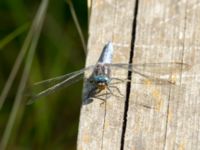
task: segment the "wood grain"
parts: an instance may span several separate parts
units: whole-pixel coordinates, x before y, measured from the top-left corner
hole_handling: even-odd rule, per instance
[[[168,75],[169,80],[173,80],[176,84],[155,84],[148,79],[142,84],[137,84],[133,82],[130,87],[122,84],[118,85],[119,89],[126,96],[122,98],[110,97],[102,105],[102,101],[97,99],[90,103],[82,105],[80,119],[77,149],[82,150],[98,149],[113,150],[121,149],[130,150],[157,150],[164,149],[169,150],[173,149],[182,150],[200,149],[200,128],[200,104],[199,100],[200,94],[199,78],[200,72],[200,8],[200,1],[196,0],[167,0],[163,1],[157,0],[131,0],[127,1],[119,0],[93,0],[91,4],[91,14],[89,30],[88,53],[86,66],[95,64],[101,53],[103,46],[109,41],[114,42],[114,58],[113,63],[130,63],[131,51],[134,51],[133,63],[150,63],[177,62],[189,64],[191,66],[190,70],[183,70],[176,73],[172,71]],[[117,70],[112,72],[114,77],[126,78],[129,72],[125,71]],[[141,78],[141,76],[137,74],[132,74],[132,82]],[[85,88],[83,94],[87,93],[89,89]]]
[[[133,63],[172,62],[183,62],[197,67],[195,70],[191,69],[191,70],[175,74],[171,73],[175,77],[176,85],[156,85],[150,82],[146,84],[132,84],[128,108],[127,124],[125,138],[124,149],[134,149],[138,150],[149,149],[157,150],[164,149],[168,150],[177,149],[185,149],[189,150],[194,149],[199,149],[198,146],[200,141],[199,136],[199,110],[200,106],[198,101],[199,99],[199,86],[195,79],[196,73],[199,74],[198,60],[200,55],[199,50],[193,47],[198,47],[197,41],[200,24],[199,19],[199,11],[198,7],[194,8],[198,1],[176,1],[168,0],[164,1],[154,0],[140,0],[139,2],[137,20],[136,40],[135,44]],[[148,105],[153,109],[149,109],[136,104]],[[133,74],[133,78],[139,78],[139,76]]]
[[[133,0],[128,1],[114,0],[96,0],[92,2],[92,8],[90,22],[89,35],[88,48],[89,52],[88,54],[86,66],[92,65],[96,63],[105,44],[109,41],[113,41],[114,51],[113,62],[118,63],[116,62],[128,63],[129,59],[131,40],[134,2]],[[125,98],[120,98],[112,97],[107,99],[105,104],[104,102],[103,105],[101,100],[96,99],[91,103],[86,105],[82,105],[81,112],[79,129],[78,142],[78,149],[107,149],[105,150],[114,149],[120,149],[121,141],[121,136],[123,123],[123,119]],[[113,76],[118,77],[127,78],[127,71],[120,71],[116,72],[112,72]],[[126,96],[126,85],[120,85],[120,91]]]

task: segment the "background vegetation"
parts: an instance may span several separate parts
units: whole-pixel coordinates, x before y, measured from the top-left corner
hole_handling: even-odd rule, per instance
[[[16,125],[16,129],[11,133],[11,137],[8,143],[8,149],[21,149],[19,150],[28,149],[52,149],[54,150],[67,149],[71,150],[76,148],[76,143],[78,128],[79,114],[81,103],[82,83],[80,82],[76,84],[61,90],[49,96],[40,99],[36,102],[20,111],[22,117],[17,118]],[[60,1],[50,0],[46,16],[41,34],[34,58],[29,78],[27,85],[27,89],[31,89],[33,83],[42,80],[64,74],[77,70],[84,67],[85,56],[82,44],[70,12],[69,5],[63,0]],[[23,44],[37,10],[41,1],[37,0],[32,1],[28,0],[1,0],[0,3],[0,71],[0,92],[1,92],[6,82],[14,64],[17,56]],[[0,111],[0,138],[2,138],[5,129],[7,125],[14,102],[19,83],[25,63],[23,62],[9,93],[4,105]],[[84,34],[85,39],[87,39],[87,0],[74,0],[73,3],[79,21]],[[4,43],[7,36],[11,34],[15,34],[16,28],[20,34],[12,40],[7,39],[8,43]]]

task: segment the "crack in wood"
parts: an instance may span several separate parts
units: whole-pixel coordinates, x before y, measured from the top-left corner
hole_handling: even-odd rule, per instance
[[[104,117],[103,128],[102,133],[102,137],[101,150],[103,150],[103,143],[104,139],[103,141],[104,137],[104,131],[105,127],[106,115],[106,101],[103,103],[105,103],[104,106],[105,106]]]
[[[123,122],[122,129],[121,141],[121,145],[120,149],[123,150],[124,148],[124,144],[126,131],[127,121],[127,117],[129,105],[129,100],[131,88],[131,84],[132,83],[128,82],[126,88],[126,96],[124,110]],[[137,20],[138,8],[139,4],[139,0],[135,0],[135,5],[133,17],[132,33],[131,48],[129,60],[129,64],[131,64],[133,60],[134,53],[134,49],[136,37],[136,32]],[[132,77],[132,72],[129,71],[128,74],[128,79],[130,80],[132,79],[131,75]]]

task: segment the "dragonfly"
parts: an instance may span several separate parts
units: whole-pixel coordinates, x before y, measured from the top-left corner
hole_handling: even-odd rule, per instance
[[[147,75],[148,71],[150,73],[155,73],[159,75],[164,75],[169,74],[173,72],[180,72],[189,69],[190,67],[188,64],[180,62],[175,62],[153,63],[134,64],[120,63],[112,63],[113,53],[114,51],[112,42],[108,42],[104,47],[100,56],[96,64],[87,67],[77,71],[53,78],[38,82],[34,84],[34,87],[45,85],[51,85],[50,87],[38,93],[31,96],[27,104],[32,104],[35,100],[53,93],[60,89],[68,86],[83,79],[84,79],[84,74],[89,72],[89,74],[91,74],[86,80],[90,85],[91,83],[93,88],[89,91],[87,98],[89,98],[93,95],[101,92],[102,91],[107,90],[112,95],[116,96],[117,95],[112,92],[111,88],[115,88],[118,92],[121,96],[122,95],[118,87],[114,86],[112,85],[116,83],[132,82],[128,79],[124,79],[116,78],[112,77],[111,71],[115,69],[124,69],[128,71],[132,72],[151,80],[154,82],[166,84],[174,84],[170,81],[165,79],[161,79],[152,75]],[[144,69],[145,71],[147,73],[144,73]],[[115,81],[115,83],[111,83]]]

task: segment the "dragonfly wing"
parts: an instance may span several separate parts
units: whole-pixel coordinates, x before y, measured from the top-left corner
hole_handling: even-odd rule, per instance
[[[138,83],[147,84],[151,83],[156,84],[165,85],[170,84],[174,84],[174,82],[167,79],[162,79],[152,75],[147,75],[139,72],[135,70],[132,70],[132,72],[133,72],[140,75],[145,78],[149,80],[147,80],[141,79],[143,80],[140,79]]]
[[[56,91],[62,88],[70,85],[82,79],[83,79],[84,73],[85,71],[90,70],[95,66],[89,66],[89,67],[82,69],[78,71],[72,72],[72,73],[61,76],[54,78],[46,80],[36,83],[36,86],[39,86],[50,83],[51,82],[55,81],[59,82],[54,85],[50,87],[45,90],[42,91],[37,94],[31,96],[27,104],[31,104],[37,99],[41,97],[43,97],[55,92]],[[60,82],[56,81],[59,80]]]
[[[152,82],[154,84],[174,84],[174,82],[170,80],[166,79],[159,78],[160,75],[169,75],[173,73],[176,73],[189,70],[190,68],[190,66],[188,64],[176,62],[175,63],[168,62],[164,63],[155,63],[137,64],[108,64],[112,69],[121,68],[121,69],[125,69],[129,71],[133,72],[149,80],[141,80],[133,81],[134,83],[145,84],[145,83],[148,84],[148,81]]]
[[[111,83],[109,84],[114,85],[124,83],[130,82],[136,84],[148,84],[150,83],[160,85],[170,85],[175,83],[170,80],[158,78],[150,75],[146,75],[141,73],[134,70],[133,72],[140,75],[140,76],[144,77],[143,79],[139,79],[133,78],[131,80],[127,79],[111,78],[113,79]]]
[[[47,86],[54,85],[70,77],[71,76],[72,76],[79,73],[79,72],[86,71],[90,69],[92,69],[95,67],[93,66],[89,66],[89,67],[76,71],[74,71],[74,72],[59,76],[58,76],[54,78],[52,78],[45,80],[34,83],[34,87],[43,86]]]
[[[173,73],[177,73],[183,71],[189,70],[190,69],[190,65],[184,63],[178,62],[167,62],[165,63],[152,63],[136,64],[107,64],[111,66],[109,67],[116,68],[120,68],[135,72],[136,71],[142,73],[153,73],[159,75],[164,75]]]

